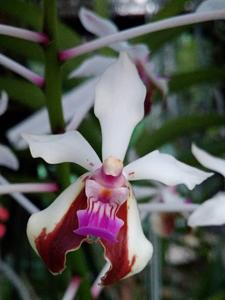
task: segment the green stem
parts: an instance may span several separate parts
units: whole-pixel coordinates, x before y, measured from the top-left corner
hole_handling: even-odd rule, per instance
[[[49,44],[45,48],[45,92],[46,102],[52,133],[59,133],[64,132],[64,122],[62,106],[61,101],[62,94],[61,79],[61,71],[60,64],[58,60],[58,45],[57,22],[57,15],[56,0],[44,0],[44,32],[48,35],[50,40]],[[62,187],[64,188],[69,185],[69,167],[67,164],[63,164],[58,167],[57,172],[58,180]]]
[[[62,90],[61,69],[58,57],[59,48],[58,45],[57,18],[57,11],[56,0],[44,0],[44,31],[48,36],[50,40],[49,44],[45,48],[45,90],[46,104],[49,116],[52,133],[59,133],[64,132],[64,122],[61,98],[62,98]],[[88,269],[83,252],[80,250],[74,254],[73,262],[75,266],[76,273],[82,277],[82,284],[79,290],[79,294],[81,299],[91,300],[92,298],[90,292],[90,285],[87,278]],[[69,168],[67,164],[60,164],[57,170],[57,174],[62,187],[68,186],[69,182]]]

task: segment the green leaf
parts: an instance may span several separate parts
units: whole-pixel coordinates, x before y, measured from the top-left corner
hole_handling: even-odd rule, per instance
[[[225,66],[221,66],[220,68],[211,66],[209,66],[209,67],[194,71],[183,73],[173,74],[170,79],[169,82],[169,90],[172,92],[177,92],[184,89],[188,88],[193,85],[208,83],[214,83],[220,81],[225,80]]]
[[[137,146],[137,151],[139,155],[143,155],[158,148],[167,143],[171,142],[180,137],[189,135],[197,131],[200,131],[207,128],[214,126],[220,126],[225,125],[225,115],[213,114],[183,116],[165,122],[162,127],[150,134],[145,130],[139,138],[136,144]]]
[[[4,90],[8,93],[11,98],[29,107],[37,109],[38,108],[42,107],[44,104],[44,95],[42,91],[39,88],[32,84],[23,80],[17,79],[12,77],[8,77],[4,76],[5,77],[0,77],[0,90]]]
[[[26,41],[21,39],[5,36],[1,36],[0,34],[0,46],[2,50],[6,50],[7,51],[7,55],[12,56],[12,54],[20,55],[27,58],[34,60],[43,62],[44,60],[44,55],[42,47],[38,44],[32,43],[34,42]]]
[[[43,17],[41,7],[32,3],[28,3],[23,1],[15,0],[8,0],[6,1],[0,1],[0,9],[1,13],[4,13],[23,24],[33,27],[33,29],[37,30],[41,30],[42,24],[42,19]]]

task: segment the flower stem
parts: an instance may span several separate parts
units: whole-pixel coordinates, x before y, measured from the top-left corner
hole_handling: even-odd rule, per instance
[[[45,49],[45,57],[46,61],[45,70],[45,77],[46,81],[45,86],[46,103],[52,132],[57,133],[64,132],[64,120],[63,115],[61,97],[62,99],[61,80],[61,71],[60,64],[58,58],[58,54],[59,50],[58,45],[57,18],[57,11],[56,0],[44,0],[44,32],[49,38],[49,42]],[[78,250],[73,256],[74,260],[74,264],[76,268],[76,273],[82,278],[82,283],[78,293],[82,299],[91,300],[90,287],[88,280],[83,280],[83,278],[88,272],[88,268],[86,264],[84,256],[81,250]],[[57,171],[60,177],[60,182],[62,186],[68,185],[69,181],[69,172],[68,165],[62,163]]]
[[[9,195],[11,196],[15,199],[18,204],[22,206],[25,210],[31,214],[38,212],[39,210],[30,200],[20,193],[16,192],[13,193]],[[8,185],[10,184],[4,177],[0,175],[0,184]]]
[[[45,183],[41,184],[37,183],[27,183],[25,184],[8,184],[0,185],[0,195],[15,193],[17,192],[22,193],[37,193],[50,192],[57,191],[57,185],[53,183]]]
[[[44,78],[43,78],[39,75],[33,72],[27,68],[21,65],[13,60],[2,54],[0,54],[0,65],[2,65],[12,71],[18,74],[28,80],[32,82],[39,87],[42,87],[44,84]]]
[[[38,43],[44,43],[44,44],[48,43],[48,37],[44,34],[40,32],[35,32],[30,30],[18,28],[16,27],[5,25],[0,24],[0,34],[23,39],[31,41]]]
[[[44,30],[45,34],[49,37],[49,42],[45,48],[45,58],[46,62],[45,67],[45,90],[46,102],[49,118],[52,133],[59,133],[64,132],[64,122],[62,106],[61,99],[62,95],[61,84],[61,71],[60,64],[58,60],[58,45],[57,22],[57,15],[56,0],[44,0]],[[57,172],[61,186],[64,187],[68,186],[69,182],[69,168],[67,164],[63,164],[58,167]]]
[[[93,51],[110,45],[117,42],[121,42],[127,40],[149,33],[160,31],[167,29],[173,28],[204,22],[216,20],[220,20],[225,19],[225,10],[216,10],[218,11],[195,13],[191,13],[184,15],[172,17],[161,21],[152,22],[152,23],[121,31],[117,33],[103,37],[76,47],[62,51],[59,53],[60,60],[65,61],[73,58],[82,54],[88,53]]]
[[[170,204],[162,203],[148,203],[146,204],[139,204],[138,206],[140,210],[141,211],[150,213],[155,212],[164,212],[168,213],[183,212],[192,212],[200,206],[197,204],[177,204],[168,203]]]

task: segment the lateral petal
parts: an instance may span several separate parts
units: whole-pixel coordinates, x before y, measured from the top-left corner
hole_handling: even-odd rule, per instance
[[[119,233],[117,237],[118,242],[113,244],[105,240],[101,240],[101,244],[102,244],[105,250],[105,257],[107,261],[109,268],[107,269],[105,274],[102,278],[102,283],[106,285],[114,283],[119,280],[125,278],[142,271],[147,264],[151,258],[153,253],[153,249],[152,244],[148,241],[143,233],[138,210],[136,201],[133,194],[132,187],[129,185],[130,194],[128,200],[123,204],[121,206],[117,214],[117,217],[123,220],[124,224]]]
[[[99,120],[101,125],[102,135],[102,152],[103,160],[111,155],[123,161],[129,142],[130,138],[134,128],[143,117],[144,113],[144,104],[146,89],[139,76],[135,66],[130,60],[126,53],[121,53],[121,54],[117,62],[111,65],[104,73],[97,84],[96,88],[95,107],[94,106],[95,114]]]
[[[213,173],[204,172],[196,168],[187,165],[177,160],[172,156],[167,154],[161,153],[157,150],[156,150],[140,158],[124,167],[124,171],[127,176],[128,180],[138,180],[147,179],[160,181],[160,182],[171,186],[179,184],[185,184],[189,189],[193,189],[197,185],[201,183],[209,177],[213,175]]]
[[[101,162],[93,148],[90,145],[78,131],[70,131],[63,134],[49,135],[33,135],[25,134],[23,135],[24,139],[28,142],[32,156],[35,158],[40,157],[50,164],[54,164],[66,162],[72,162],[78,164],[88,170],[94,170],[101,165]]]
[[[73,70],[69,76],[70,78],[77,77],[81,77],[98,76],[102,74],[110,65],[116,61],[116,58],[98,55],[95,55],[85,60],[77,69]]]
[[[85,179],[89,175],[86,173],[70,186],[62,193],[58,197],[49,207],[31,216],[28,222],[27,229],[27,235],[30,243],[33,248],[42,258],[49,270],[55,274],[60,273],[65,269],[66,254],[71,251],[75,250],[80,247],[81,243],[85,240],[85,237],[78,235],[73,232],[78,226],[78,222],[76,213],[78,209],[86,208],[87,203],[84,188]]]
[[[192,152],[196,159],[205,167],[211,170],[215,171],[219,173],[225,177],[225,160],[212,155],[201,149],[195,145],[193,143],[192,148]]]
[[[210,226],[221,225],[225,224],[225,192],[220,192],[215,195],[215,196],[201,204],[191,215],[188,220],[188,225],[192,227],[203,226]]]

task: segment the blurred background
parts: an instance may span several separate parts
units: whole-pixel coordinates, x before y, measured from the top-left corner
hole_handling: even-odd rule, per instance
[[[127,157],[134,155],[141,156],[155,149],[160,149],[175,156],[181,161],[201,168],[190,152],[192,141],[206,150],[222,158],[225,152],[225,92],[224,88],[225,72],[225,25],[223,20],[173,29],[145,35],[131,40],[131,44],[144,43],[150,48],[150,61],[157,76],[168,81],[168,94],[164,95],[152,85],[149,108],[144,119],[134,132]],[[187,226],[187,216],[183,214],[159,214],[155,216],[146,213],[142,219],[145,233],[153,243],[155,252],[152,262],[140,274],[120,282],[103,290],[98,299],[129,300],[141,299],[154,300],[225,300],[225,253],[224,249],[225,226],[194,229]],[[15,299],[62,299],[72,276],[76,275],[82,278],[83,282],[93,282],[104,264],[102,257],[102,250],[97,244],[84,244],[81,251],[69,254],[67,270],[61,275],[55,277],[49,273],[39,258],[30,247],[26,235],[26,223],[30,215],[9,196],[1,196],[0,205],[8,210],[9,215],[4,224],[7,230],[0,239],[0,300]],[[110,19],[121,30],[193,11],[200,4],[202,0],[133,0],[95,1],[58,0],[58,13],[60,22],[59,37],[60,49],[65,49],[96,38],[81,25],[78,14],[79,9],[84,6],[102,17]],[[46,164],[40,159],[33,160],[28,150],[18,146],[20,142],[9,137],[12,129],[45,106],[44,96],[40,89],[4,68],[0,66],[0,89],[6,91],[10,97],[8,110],[0,119],[0,142],[10,147],[19,159],[20,167],[17,173],[1,166],[1,174],[11,182],[57,181],[59,175],[55,166]],[[42,31],[42,1],[29,0],[0,0],[0,23]],[[42,47],[33,43],[1,35],[0,40],[1,52],[30,68],[40,75],[44,74],[44,56]],[[182,186],[177,188],[179,195],[190,200],[194,203],[201,203],[219,191],[224,190],[224,179],[220,174],[216,174],[191,192]],[[80,123],[78,129],[87,139],[99,154],[101,149],[101,137],[99,124],[91,108]],[[68,79],[68,74],[94,53],[90,53],[78,57],[65,64],[62,69],[63,94],[69,92],[86,82],[87,78],[76,78]],[[41,210],[55,199],[56,194],[28,195],[29,199]],[[71,183],[83,173],[83,169],[71,164]],[[118,54],[110,48],[105,48],[94,52],[115,58]],[[25,296],[19,293],[11,269],[21,281],[20,289],[25,289]],[[142,196],[137,193],[138,202],[149,202],[152,198],[147,195]],[[139,187],[152,187],[152,182],[139,182]],[[76,299],[90,299],[83,296],[78,292]],[[83,284],[81,288],[85,290],[88,286]],[[77,264],[79,260],[86,263]]]

